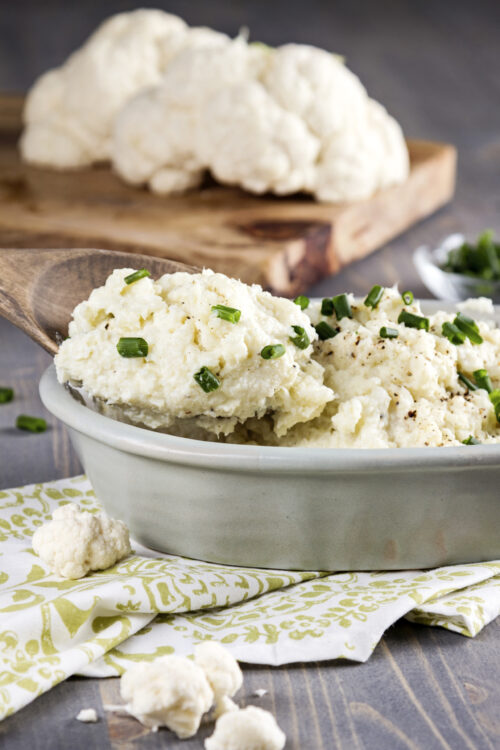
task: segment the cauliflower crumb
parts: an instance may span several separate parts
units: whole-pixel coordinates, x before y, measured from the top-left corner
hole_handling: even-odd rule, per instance
[[[277,724],[271,713],[258,707],[250,706],[241,710],[224,714],[217,720],[214,733],[205,742],[205,750],[282,750],[286,741],[286,736]]]
[[[169,655],[157,659],[149,663],[137,663],[123,674],[120,685],[122,698],[127,702],[127,710],[143,724],[155,730],[164,725],[177,734],[181,739],[193,736],[198,730],[202,717],[212,706],[214,694],[202,668],[187,658]]]
[[[112,519],[102,512],[93,514],[80,511],[77,505],[67,504],[55,510],[50,521],[39,528],[33,536],[32,545],[35,552],[49,567],[53,573],[65,578],[76,579],[83,577],[90,571],[107,569],[130,553],[129,532],[124,522]]]
[[[216,705],[215,709],[216,717],[228,711],[237,710],[236,706],[230,699],[241,687],[243,680],[243,675],[236,659],[223,647],[215,641],[207,641],[195,647],[195,663],[202,668],[213,691]]]
[[[96,723],[98,720],[98,718],[96,710],[92,708],[85,709],[81,709],[75,718],[79,721],[85,723]]]
[[[258,688],[254,691],[253,695],[256,697],[260,698],[268,694],[268,690],[263,688]]]

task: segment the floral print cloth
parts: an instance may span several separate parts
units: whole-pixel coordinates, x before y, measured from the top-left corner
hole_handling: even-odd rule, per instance
[[[500,561],[454,566],[424,571],[342,573],[282,571],[231,567],[160,554],[135,545],[133,554],[108,570],[97,572],[75,581],[55,577],[31,549],[31,538],[37,527],[49,520],[54,509],[63,503],[74,502],[91,513],[101,509],[86,477],[78,477],[0,492],[0,719],[14,712],[73,673],[97,677],[119,675],[133,662],[169,653],[190,654],[197,643],[208,638],[221,642],[241,661],[272,665],[342,658],[366,661],[387,628],[401,617],[473,636],[500,613]]]

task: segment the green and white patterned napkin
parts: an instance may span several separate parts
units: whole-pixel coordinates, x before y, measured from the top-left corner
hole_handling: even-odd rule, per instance
[[[133,662],[169,653],[189,654],[204,639],[220,640],[241,661],[275,665],[300,661],[346,658],[358,661],[367,660],[386,629],[403,615],[412,621],[445,627],[472,637],[500,613],[500,561],[447,567],[430,571],[359,573],[292,572],[228,567],[155,553],[136,545],[134,554],[112,568],[72,582],[53,576],[31,549],[31,538],[36,528],[49,519],[55,507],[71,501],[92,512],[100,508],[86,477],[74,478],[0,492],[0,719],[11,714],[70,675],[117,676]]]

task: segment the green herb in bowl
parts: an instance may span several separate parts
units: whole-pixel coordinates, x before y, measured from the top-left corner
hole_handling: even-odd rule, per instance
[[[479,279],[488,280],[500,280],[500,243],[494,242],[494,234],[492,230],[487,230],[481,234],[475,244],[465,242],[458,247],[450,250],[445,261],[441,266],[442,270],[453,273],[462,274]]]

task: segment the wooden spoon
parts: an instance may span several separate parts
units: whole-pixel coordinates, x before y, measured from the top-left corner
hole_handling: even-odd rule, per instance
[[[167,273],[182,271],[193,273],[199,269],[174,261],[125,252],[93,249],[0,249],[0,314],[22,330],[51,354],[56,354],[59,340],[67,336],[68,324],[75,306],[88,297],[93,288],[101,286],[113,269],[126,267],[136,269],[147,268],[155,278]]]

